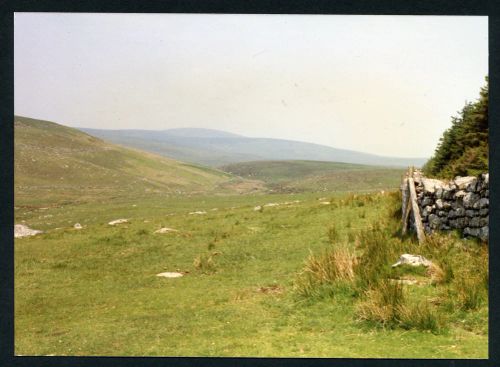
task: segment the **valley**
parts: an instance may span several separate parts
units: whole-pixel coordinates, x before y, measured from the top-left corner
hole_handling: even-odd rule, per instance
[[[465,274],[474,268],[482,278],[486,255],[484,246],[450,235],[436,236],[435,245],[419,248],[414,236],[401,237],[397,232],[400,200],[398,189],[403,169],[333,162],[287,160],[242,162],[215,168],[183,162],[115,145],[56,123],[16,118],[15,222],[44,232],[15,240],[15,351],[16,355],[101,356],[193,356],[403,358],[486,358],[488,351],[487,297],[481,293],[472,311],[450,301],[449,292],[464,292],[461,278],[438,284],[428,273],[390,269],[401,253],[419,251],[432,259],[453,268],[456,274]],[[364,311],[371,296],[365,284],[384,276],[396,279],[416,279],[417,285],[404,287],[406,318],[383,326]],[[356,278],[325,283],[321,265],[331,251],[353,252],[361,266],[351,264]],[[434,300],[430,310],[417,308],[422,297]],[[156,276],[166,271],[182,274],[177,279]],[[469,264],[453,260],[466,257],[471,259]],[[108,224],[119,219],[127,220],[120,224]]]

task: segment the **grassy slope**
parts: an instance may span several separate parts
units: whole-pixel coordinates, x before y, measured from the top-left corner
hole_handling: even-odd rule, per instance
[[[274,189],[285,191],[323,190],[328,191],[352,191],[386,189],[399,187],[403,169],[378,167],[363,165],[333,162],[311,161],[286,161],[261,161],[237,163],[220,167],[225,171],[249,179],[262,180]]]
[[[335,205],[322,205],[317,194],[308,193],[293,195],[158,197],[141,200],[131,198],[115,201],[26,212],[23,217],[30,226],[49,230],[45,234],[16,241],[15,346],[17,354],[93,355],[252,356],[386,357],[395,358],[487,358],[487,306],[469,315],[461,315],[446,333],[435,334],[413,330],[372,329],[355,320],[353,300],[348,294],[309,301],[297,297],[292,286],[310,251],[318,253],[331,247],[328,230],[334,224],[339,241],[349,243],[349,234],[364,229],[394,207],[387,195],[373,194],[373,199],[363,204],[340,197]],[[214,251],[221,252],[215,257],[215,273],[198,271],[193,264],[195,258],[210,256]],[[190,272],[182,278],[170,279],[155,277],[158,272],[178,270]],[[262,212],[252,210],[254,206],[272,202],[296,201],[301,202],[265,208]],[[130,224],[119,227],[106,226],[105,222],[119,217],[129,217]],[[152,232],[162,226],[177,228],[179,233],[159,235]],[[436,292],[433,288],[413,286],[413,290],[429,296]],[[77,221],[84,222],[84,230],[73,230],[70,225]],[[206,210],[206,215],[189,215],[194,210]],[[259,291],[263,287],[270,287],[268,292]]]
[[[218,184],[230,180],[230,175],[217,170],[184,163],[158,156],[113,145],[74,129],[49,122],[20,117],[15,117],[15,173],[16,205],[34,204],[38,202],[47,204],[55,200],[84,200],[104,197],[145,193],[155,191],[167,192],[184,191],[204,191],[212,189]]]

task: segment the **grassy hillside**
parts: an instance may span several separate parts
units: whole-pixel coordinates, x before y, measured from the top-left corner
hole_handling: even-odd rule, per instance
[[[403,173],[402,169],[333,162],[311,161],[257,161],[238,163],[222,166],[221,170],[247,179],[262,180],[272,189],[283,191],[352,191],[386,189],[398,187]]]
[[[406,166],[411,165],[420,166],[427,160],[423,158],[408,158],[386,157],[349,150],[335,148],[328,146],[297,141],[278,139],[244,137],[217,131],[209,130],[209,134],[200,129],[177,129],[156,131],[146,130],[113,130],[91,129],[82,128],[81,130],[115,143],[133,147],[184,161],[188,161],[215,167],[227,164],[249,161],[268,160],[305,160],[328,161],[387,166]]]
[[[26,355],[245,356],[388,358],[488,358],[488,302],[484,279],[487,272],[487,248],[470,241],[445,237],[435,246],[421,246],[412,238],[401,239],[396,233],[399,218],[393,219],[387,214],[395,212],[400,201],[387,194],[352,195],[325,193],[331,205],[324,205],[318,194],[307,193],[293,195],[181,196],[164,198],[152,197],[141,200],[134,198],[31,211],[23,217],[27,224],[47,232],[31,238],[15,239],[15,353]],[[392,307],[377,300],[381,287],[365,289],[366,281],[375,277],[383,286],[386,277],[397,279],[416,279],[417,284],[403,286],[402,312],[393,317]],[[422,254],[442,267],[444,273],[440,280],[413,269],[393,270],[390,265],[404,252]],[[335,281],[333,275],[330,251],[354,252],[360,259],[353,281]],[[157,277],[158,272],[185,271],[184,277],[172,279]],[[106,223],[115,218],[129,218],[129,224],[112,227]],[[165,234],[153,233],[162,226],[179,230]],[[79,221],[84,229],[74,231],[72,224]],[[188,214],[195,211],[205,211],[203,215]],[[253,210],[256,205],[262,205],[264,210]],[[263,206],[271,202],[279,205]]]
[[[172,193],[179,192],[206,191],[212,189],[220,183],[230,180],[229,174],[213,169],[185,163],[147,153],[124,148],[110,144],[80,131],[51,122],[19,117],[15,117],[15,191],[16,205],[33,205],[37,203],[49,204],[54,201],[84,201],[94,198],[101,199],[105,197],[156,192]]]

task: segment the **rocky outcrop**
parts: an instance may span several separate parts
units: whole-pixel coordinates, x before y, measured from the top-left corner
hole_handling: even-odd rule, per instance
[[[417,199],[425,231],[429,233],[435,230],[443,230],[460,229],[467,236],[477,237],[484,241],[488,241],[489,223],[489,174],[485,173],[475,177],[457,177],[453,180],[448,181],[432,179],[424,177],[420,174],[414,176],[416,185]]]

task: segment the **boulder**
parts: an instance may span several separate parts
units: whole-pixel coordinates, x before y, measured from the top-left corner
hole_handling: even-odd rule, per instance
[[[19,238],[33,236],[39,234],[44,232],[40,230],[36,230],[32,229],[25,225],[20,224],[16,224],[15,226],[14,224],[14,238]]]
[[[182,277],[183,275],[182,273],[176,272],[163,272],[155,275],[159,277],[171,278],[175,278]]]
[[[449,188],[448,185],[444,182],[440,180],[427,178],[422,177],[421,179],[423,186],[424,192],[433,194],[435,193],[437,189],[442,188],[440,189]]]
[[[413,266],[423,266],[427,267],[431,265],[433,263],[421,255],[404,254],[402,255],[401,255],[398,261],[392,265],[392,267],[396,267],[400,265],[404,265],[405,264]]]
[[[128,223],[128,220],[126,219],[118,219],[111,221],[107,224],[110,225],[114,225],[112,226],[119,224]]]
[[[455,185],[456,185],[459,190],[467,190],[469,186],[470,187],[475,187],[475,186],[477,182],[477,178],[472,176],[460,177],[462,176],[457,176],[454,180]]]

